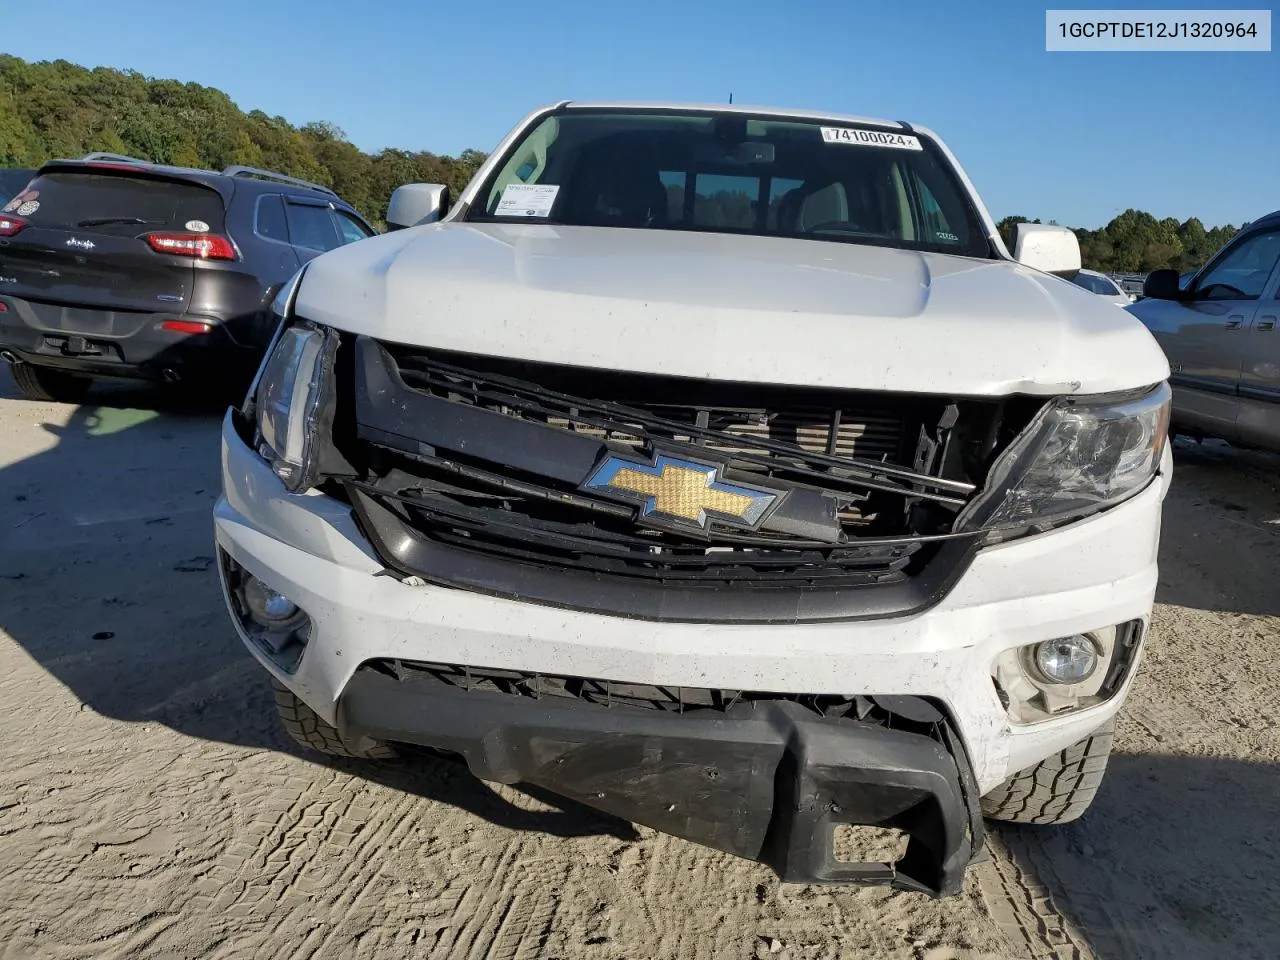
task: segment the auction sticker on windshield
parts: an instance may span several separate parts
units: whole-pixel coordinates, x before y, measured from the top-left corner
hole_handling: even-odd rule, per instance
[[[919,151],[923,149],[917,137],[897,133],[847,128],[822,127],[821,132],[825,142],[893,148]]]
[[[531,217],[548,217],[559,190],[559,185],[511,184],[505,187],[495,212],[496,216]]]

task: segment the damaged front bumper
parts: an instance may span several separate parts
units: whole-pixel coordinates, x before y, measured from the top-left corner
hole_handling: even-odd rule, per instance
[[[464,689],[427,674],[404,677],[366,667],[356,672],[338,703],[338,722],[343,734],[414,743],[460,754],[477,777],[495,782],[534,784],[607,813],[770,866],[784,882],[883,884],[940,897],[958,894],[966,869],[981,849],[983,836],[976,783],[962,747],[946,719],[905,730],[848,718],[825,717],[794,700],[743,700],[723,710],[705,709],[679,713],[557,696],[534,697]],[[835,859],[835,830],[842,823],[898,829],[910,837],[905,853],[896,863],[849,863]]]

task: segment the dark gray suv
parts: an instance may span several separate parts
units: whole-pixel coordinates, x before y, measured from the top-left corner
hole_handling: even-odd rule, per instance
[[[0,356],[10,364],[18,387],[30,398],[78,402],[96,377],[119,377],[161,381],[192,381],[233,390],[250,380],[270,337],[270,304],[277,290],[311,257],[376,232],[331,189],[255,167],[232,166],[220,172],[159,165],[109,154],[91,154],[82,159],[47,162],[0,210]]]

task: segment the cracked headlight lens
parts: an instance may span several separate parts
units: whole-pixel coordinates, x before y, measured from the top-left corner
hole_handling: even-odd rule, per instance
[[[1158,470],[1168,434],[1171,392],[1165,382],[1140,397],[1115,398],[1062,398],[1046,406],[992,466],[984,491],[958,516],[956,529],[1027,527],[1044,522],[1056,522],[1088,514],[1121,501],[1144,488]]]
[[[300,321],[281,331],[271,353],[261,368],[255,398],[259,453],[271,464],[273,470],[293,493],[304,490],[315,482],[315,442],[338,338],[328,330]]]

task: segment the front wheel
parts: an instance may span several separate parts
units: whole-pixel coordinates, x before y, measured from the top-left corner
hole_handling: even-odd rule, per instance
[[[300,746],[333,756],[362,759],[395,759],[398,755],[395,747],[385,742],[369,738],[353,741],[342,738],[337,729],[323,719],[279,681],[272,676],[271,680],[276,708],[286,732]]]
[[[1114,720],[1090,736],[1010,778],[981,800],[982,812],[987,819],[1009,822],[1046,825],[1069,823],[1081,817],[1092,804],[1104,776],[1114,737]]]
[[[23,362],[12,365],[10,369],[16,384],[23,395],[30,400],[59,402],[75,404],[82,402],[92,385],[92,378],[72,374]]]

